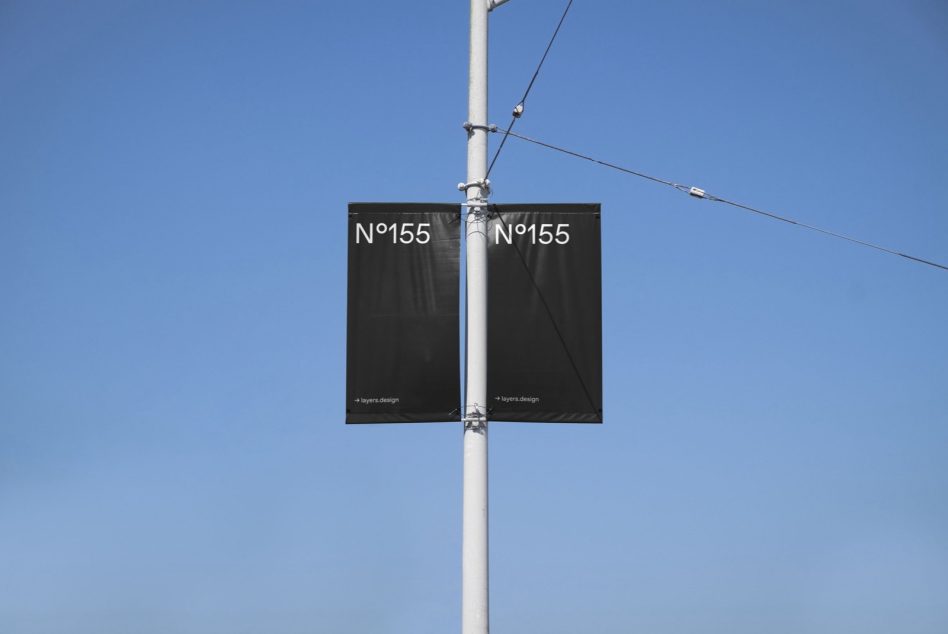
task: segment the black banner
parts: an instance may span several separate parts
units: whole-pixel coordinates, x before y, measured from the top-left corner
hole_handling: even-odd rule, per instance
[[[349,205],[348,248],[348,291],[346,423],[460,421],[459,330],[459,255],[460,205],[428,204],[353,203]]]
[[[491,420],[602,423],[600,204],[529,204],[525,205],[492,205],[488,229],[488,394],[489,416]]]

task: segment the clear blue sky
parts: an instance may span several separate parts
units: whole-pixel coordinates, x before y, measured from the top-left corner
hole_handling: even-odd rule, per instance
[[[456,425],[344,426],[346,207],[348,201],[461,201],[454,184],[464,179],[468,8],[465,0],[405,2],[7,2],[0,7],[0,631],[12,634],[166,634],[440,633],[459,630],[461,429]],[[948,622],[948,273],[790,227],[511,139],[492,176],[496,202],[601,202],[603,206],[604,426],[496,424],[491,433],[491,576],[493,632],[944,634]],[[948,9],[943,2],[576,2],[517,125],[524,134],[932,260],[948,263]],[[512,0],[491,16],[491,121],[506,125],[566,2]]]

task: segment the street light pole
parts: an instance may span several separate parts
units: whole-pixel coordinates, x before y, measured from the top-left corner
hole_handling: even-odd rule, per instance
[[[487,206],[489,187],[487,180],[487,53],[489,0],[471,0],[468,133],[467,150],[467,181],[464,185],[468,204],[466,220],[467,276],[467,307],[466,376],[463,443],[462,607],[462,634],[489,634],[488,551],[488,482],[487,375]]]

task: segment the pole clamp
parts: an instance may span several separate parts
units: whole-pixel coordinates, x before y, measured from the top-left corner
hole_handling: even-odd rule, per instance
[[[480,130],[491,133],[496,132],[498,128],[496,124],[492,124],[484,125],[476,124],[466,121],[462,126],[470,135],[475,130]]]
[[[480,189],[482,195],[489,194],[490,192],[490,180],[485,178],[484,179],[480,179],[467,183],[462,182],[457,184],[457,190],[464,192],[473,187],[476,187]]]

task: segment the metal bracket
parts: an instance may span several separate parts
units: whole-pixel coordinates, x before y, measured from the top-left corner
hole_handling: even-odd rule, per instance
[[[487,415],[478,409],[478,405],[475,404],[471,406],[473,411],[461,419],[464,424],[464,428],[479,429],[486,427],[487,421]]]
[[[486,199],[480,198],[461,204],[468,208],[468,220],[475,222],[486,222],[491,218],[490,205]]]

